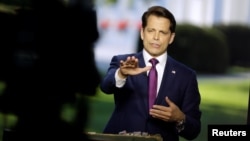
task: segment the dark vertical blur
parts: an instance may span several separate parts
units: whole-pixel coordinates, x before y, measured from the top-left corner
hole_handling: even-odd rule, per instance
[[[98,71],[95,64],[93,48],[95,42],[99,36],[97,29],[96,13],[89,0],[87,4],[82,0],[73,0],[63,4],[61,0],[31,0],[31,7],[20,7],[15,10],[16,14],[0,12],[1,19],[0,52],[0,80],[4,82],[6,86],[4,93],[1,97],[0,106],[0,110],[4,113],[13,113],[18,116],[18,121],[12,133],[8,135],[4,134],[4,141],[25,140],[46,140],[50,139],[59,140],[85,140],[88,138],[83,134],[88,115],[88,104],[84,96],[87,95],[95,95],[100,79]],[[61,117],[61,109],[65,103],[72,103],[76,105],[78,113],[74,122],[65,122]]]

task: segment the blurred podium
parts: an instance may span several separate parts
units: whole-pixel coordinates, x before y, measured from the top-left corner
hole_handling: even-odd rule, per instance
[[[89,136],[90,141],[163,141],[162,137],[159,135],[144,135],[128,134],[106,134],[98,133],[92,132],[94,133],[89,132],[88,134],[87,132],[88,138]]]

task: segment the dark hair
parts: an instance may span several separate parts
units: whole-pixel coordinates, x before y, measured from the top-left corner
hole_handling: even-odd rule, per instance
[[[147,20],[150,15],[156,15],[154,16],[164,17],[170,20],[170,30],[172,33],[175,32],[176,25],[176,21],[174,15],[167,9],[161,6],[153,6],[149,8],[148,9],[148,10],[143,13],[142,17],[141,21],[142,19],[142,28],[145,28],[147,24]]]

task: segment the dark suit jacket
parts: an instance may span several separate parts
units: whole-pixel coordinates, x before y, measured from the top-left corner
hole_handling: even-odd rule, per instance
[[[200,132],[201,128],[201,112],[199,108],[200,102],[200,95],[197,82],[196,75],[195,71],[178,62],[172,58],[168,54],[167,62],[158,95],[155,104],[168,106],[165,100],[166,95],[186,114],[186,118],[185,129],[179,133],[177,132],[176,128],[175,123],[166,122],[153,118],[149,116],[148,103],[148,95],[147,91],[148,87],[148,78],[146,72],[135,76],[128,76],[125,85],[121,88],[117,88],[115,85],[115,78],[114,78],[116,70],[119,68],[120,60],[125,60],[129,56],[133,55],[139,59],[139,67],[145,67],[145,63],[143,57],[142,52],[138,53],[114,56],[111,61],[109,69],[100,86],[102,91],[107,94],[114,94],[115,108],[113,113],[108,123],[103,132],[108,133],[116,134],[124,130],[128,132],[132,132],[136,131],[147,132],[150,134],[159,134],[163,137],[164,141],[178,141],[178,134],[183,137],[187,139],[193,139],[197,137]]]

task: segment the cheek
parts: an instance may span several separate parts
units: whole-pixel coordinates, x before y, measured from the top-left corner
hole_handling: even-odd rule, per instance
[[[165,38],[161,38],[163,39],[161,41],[165,44],[167,45],[171,43],[172,39],[169,37]]]
[[[144,34],[143,36],[143,40],[145,40],[149,41],[153,40],[153,36],[150,34]]]

